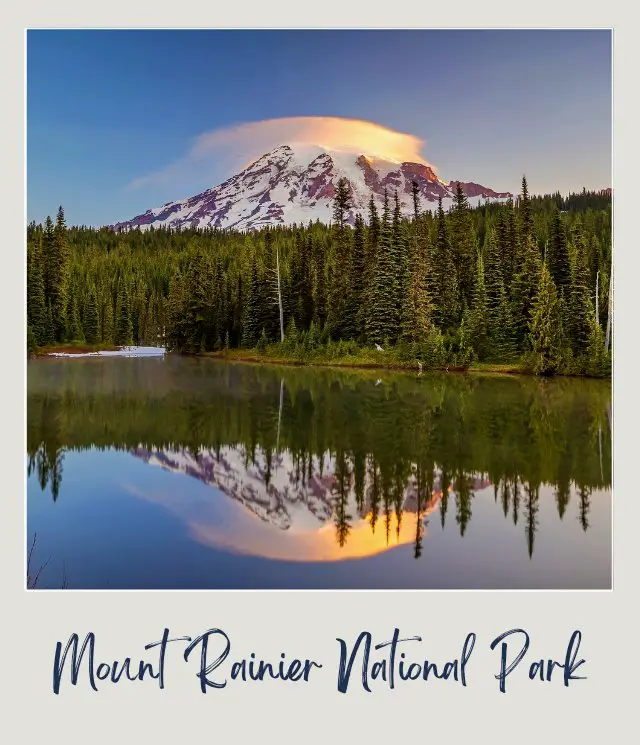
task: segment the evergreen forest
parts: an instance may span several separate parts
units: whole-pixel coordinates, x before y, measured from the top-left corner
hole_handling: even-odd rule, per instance
[[[62,206],[53,220],[27,226],[27,350],[30,355],[55,345],[84,344],[101,348],[136,344],[165,346],[168,350],[190,354],[240,349],[260,358],[317,362],[365,357],[406,367],[460,369],[486,364],[509,366],[540,375],[564,374],[603,377],[610,376],[612,339],[611,191],[530,196],[525,177],[517,199],[471,208],[459,184],[451,209],[425,210],[414,182],[412,216],[402,215],[397,193],[388,192],[380,209],[371,199],[367,213],[353,219],[349,184],[341,180],[335,193],[333,223],[270,227],[255,232],[160,228],[119,232],[109,228],[67,227]]]

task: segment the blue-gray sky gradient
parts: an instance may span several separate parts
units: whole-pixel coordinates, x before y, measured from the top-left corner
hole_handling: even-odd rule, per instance
[[[442,179],[473,180],[495,189],[517,192],[524,172],[533,193],[611,187],[611,32],[604,31],[239,31],[29,31],[27,39],[28,219],[42,220],[63,204],[69,224],[104,224],[131,217],[153,206],[200,191],[231,176],[222,162],[193,172],[192,182],[151,184],[132,190],[126,185],[183,158],[198,134],[248,121],[297,116],[330,116],[368,120],[424,139],[423,157],[435,164]]]

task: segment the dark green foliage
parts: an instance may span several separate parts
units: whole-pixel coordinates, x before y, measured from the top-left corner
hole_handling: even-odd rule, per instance
[[[54,338],[58,341],[64,341],[67,333],[67,312],[69,275],[70,269],[65,220],[62,207],[58,211],[55,227],[49,216],[46,220],[42,236],[42,254],[45,300],[46,304],[50,305]]]
[[[328,331],[332,338],[353,338],[356,332],[356,309],[353,303],[352,284],[352,268],[353,232],[345,227],[336,224],[331,249],[328,272],[331,277],[328,294],[327,318],[326,322]]]
[[[53,317],[51,303],[49,303],[47,307],[47,313],[45,331],[45,335],[42,343],[46,345],[55,343],[55,337]]]
[[[586,248],[581,224],[577,222],[574,232],[573,242],[574,248],[574,255],[572,279],[569,291],[569,309],[568,328],[573,355],[581,355],[585,353],[589,345],[593,322],[595,317],[595,310],[591,299],[589,271],[587,264]]]
[[[489,357],[491,350],[489,334],[489,315],[488,300],[485,279],[484,264],[482,255],[478,253],[476,265],[476,275],[472,303],[468,323],[470,343],[476,356],[481,362]]]
[[[98,309],[95,288],[92,287],[89,293],[88,299],[86,304],[83,324],[84,328],[84,333],[86,341],[91,344],[97,344],[100,340],[100,327]]]
[[[410,254],[405,276],[406,289],[403,294],[403,300],[401,318],[401,335],[404,342],[421,344],[426,341],[434,324],[434,307],[430,291],[430,281],[432,273],[428,245],[426,236],[414,224],[414,248]]]
[[[601,375],[610,370],[610,356],[601,349],[600,331],[607,324],[611,266],[611,205],[605,194],[528,196],[526,182],[517,205],[492,203],[470,210],[463,188],[457,188],[455,202],[448,214],[439,204],[436,212],[420,212],[419,189],[413,186],[408,216],[401,213],[399,195],[386,199],[381,216],[372,197],[365,221],[357,214],[352,226],[349,186],[343,183],[336,196],[334,225],[318,223],[240,233],[230,230],[153,230],[116,233],[107,229],[67,228],[61,210],[56,221],[27,227],[27,321],[39,346],[73,339],[102,344],[125,343],[164,344],[170,349],[194,353],[238,347],[268,347],[281,342],[277,282],[279,268],[284,328],[295,322],[297,341],[292,355],[337,358],[381,345],[388,356],[410,366],[465,366],[472,355],[480,361],[518,363],[523,354],[531,351],[532,306],[539,287],[544,245],[550,269],[555,272],[557,313],[560,318],[556,372]],[[594,327],[596,286],[598,290],[598,317]],[[481,246],[483,262],[476,261]]]
[[[455,264],[449,234],[449,230],[446,217],[442,205],[442,200],[440,197],[436,221],[436,239],[431,262],[431,267],[433,275],[433,292],[432,297],[434,302],[436,322],[442,330],[446,331],[457,325],[460,308],[459,295]]]
[[[532,206],[528,191],[527,179],[523,175],[522,182],[522,192],[519,201],[520,230],[522,243],[526,243],[528,239],[533,237],[533,219]]]
[[[255,265],[251,267],[246,289],[244,313],[242,321],[242,335],[241,346],[247,348],[251,348],[255,346],[258,340],[261,329],[258,328],[259,320],[257,279]]]
[[[80,317],[80,312],[77,299],[75,292],[72,292],[68,305],[67,322],[68,320],[68,330],[66,336],[70,341],[81,342],[85,342],[85,337]]]
[[[119,295],[117,319],[115,334],[115,344],[126,346],[133,344],[133,332],[127,288],[123,284]]]
[[[474,287],[476,248],[476,237],[467,199],[459,182],[456,186],[455,198],[450,217],[450,234],[451,250],[456,273],[459,296],[458,302],[461,309],[470,306]]]
[[[414,221],[417,222],[419,217],[420,211],[420,189],[418,184],[416,181],[412,181],[412,198],[414,217]]]
[[[45,344],[48,340],[48,321],[44,287],[43,268],[39,242],[34,241],[28,245],[27,254],[27,322],[29,326],[37,344]]]
[[[103,299],[101,315],[101,341],[108,345],[113,344],[115,335],[114,320],[114,306],[112,297],[110,291],[108,291]]]
[[[546,260],[549,270],[557,289],[563,291],[568,289],[571,283],[571,269],[569,253],[565,228],[560,212],[556,209],[553,214],[550,227],[549,238],[546,251]]]
[[[352,205],[349,184],[346,179],[342,178],[338,181],[336,193],[333,202],[333,218],[335,223],[340,231],[344,229],[346,220],[346,216]]]
[[[611,375],[611,358],[605,349],[605,335],[601,327],[593,319],[591,324],[589,340],[587,351],[586,373],[595,377],[605,377]]]
[[[365,279],[366,273],[366,229],[361,215],[357,214],[355,220],[351,269],[352,274],[349,292],[351,296],[349,305],[355,315],[356,322],[354,332],[354,337],[361,342],[365,341],[366,305]],[[309,326],[305,322],[304,327]]]
[[[562,357],[562,310],[559,304],[557,291],[546,262],[542,267],[538,289],[533,301],[529,331],[531,350],[530,356],[533,373],[547,375],[558,371],[561,365]]]
[[[521,245],[521,251],[519,257],[518,268],[514,276],[511,287],[511,311],[515,340],[517,347],[521,352],[529,349],[529,328],[534,298],[538,288],[542,264],[540,254],[534,242],[533,238],[529,236],[525,243]]]
[[[29,324],[27,327],[26,343],[26,347],[27,357],[30,358],[34,357],[37,353],[37,349],[38,347],[35,334],[31,326]]]
[[[385,198],[384,209],[380,229],[380,234],[377,259],[375,265],[375,274],[373,278],[366,324],[366,336],[369,343],[383,345],[386,341],[397,338],[398,329],[396,311],[396,291],[394,258],[391,248],[392,225],[391,227],[388,197],[385,191]]]
[[[264,329],[263,327],[260,337],[256,346],[257,351],[262,351],[266,350],[268,344],[268,340]]]
[[[513,320],[511,313],[511,309],[503,283],[501,283],[499,289],[499,293],[497,313],[492,314],[491,327],[491,353],[494,359],[499,362],[513,362],[517,357],[517,350]]]

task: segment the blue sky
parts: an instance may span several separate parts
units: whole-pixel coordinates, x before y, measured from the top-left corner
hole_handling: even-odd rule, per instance
[[[68,224],[105,224],[130,217],[159,204],[196,193],[232,175],[223,155],[200,164],[183,160],[199,135],[243,123],[282,117],[325,116],[366,120],[423,139],[422,153],[444,180],[476,181],[497,190],[517,191],[524,172],[533,193],[611,186],[611,34],[605,31],[41,31],[27,32],[27,135],[28,219],[42,220],[63,204]],[[179,179],[144,179],[176,162],[183,163]]]

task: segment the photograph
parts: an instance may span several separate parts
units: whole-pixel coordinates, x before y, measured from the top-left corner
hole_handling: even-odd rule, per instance
[[[613,590],[613,330],[612,29],[39,29],[25,30],[26,248],[26,479],[24,588],[34,590]]]

